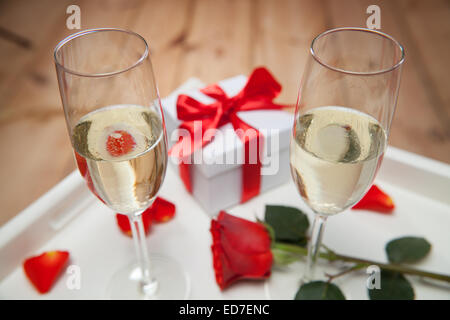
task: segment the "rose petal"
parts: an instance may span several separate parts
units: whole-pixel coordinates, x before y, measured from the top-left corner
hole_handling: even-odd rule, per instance
[[[268,252],[266,251],[270,250],[271,242],[270,237],[266,237],[267,231],[265,227],[260,224],[228,214],[223,211],[218,214],[218,220],[225,231],[223,234],[226,239],[236,250],[251,254]],[[244,233],[247,241],[241,241],[241,237]]]
[[[123,233],[130,237],[132,237],[132,233],[131,228],[129,221],[129,219],[127,215],[117,213],[116,216],[116,220],[119,227]],[[142,218],[144,229],[145,234],[148,235],[152,222],[152,217],[147,208],[147,210],[142,213]]]
[[[24,261],[23,266],[24,271],[27,277],[35,287],[41,294],[46,293],[50,290],[55,281],[62,271],[69,258],[69,252],[65,251],[48,251],[50,252],[45,252],[40,255],[28,258]]]
[[[363,198],[355,205],[351,208],[354,209],[369,210],[376,211],[382,213],[392,213],[395,207],[394,203],[391,197],[384,192],[376,185],[372,185],[372,186]]]
[[[210,229],[213,239],[213,243],[211,247],[213,256],[213,265],[217,282],[220,288],[224,289],[234,282],[240,279],[264,279],[270,276],[270,271],[273,259],[270,247],[270,238],[265,228],[260,224],[230,215],[223,211],[218,214],[217,220],[212,220]]]
[[[160,197],[157,197],[152,205],[149,209],[152,215],[155,222],[166,222],[170,220],[174,217],[176,210],[176,206],[172,203],[171,202]]]

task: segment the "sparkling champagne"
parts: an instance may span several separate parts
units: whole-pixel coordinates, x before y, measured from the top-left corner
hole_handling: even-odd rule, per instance
[[[163,127],[160,119],[155,112],[150,109],[135,105],[116,105],[99,109],[82,117],[72,131],[72,141],[79,170],[87,182],[89,187],[94,194],[116,212],[127,214],[137,212],[146,208],[151,202],[162,184],[167,163],[166,144],[163,133]]]
[[[297,120],[294,131],[294,137],[291,141],[290,166],[294,181],[302,197],[315,212],[328,215],[336,214],[356,203],[363,195],[371,184],[380,165],[386,146],[386,132],[376,119],[366,114],[344,107],[319,107],[300,116]]]

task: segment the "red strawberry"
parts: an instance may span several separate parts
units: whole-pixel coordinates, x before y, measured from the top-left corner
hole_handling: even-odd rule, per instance
[[[131,228],[128,217],[127,215],[117,213],[116,216],[117,223],[122,232],[131,237],[132,235]],[[145,234],[147,235],[150,229],[150,227],[152,223],[152,216],[149,212],[149,208],[142,213],[142,217]]]
[[[113,156],[121,156],[126,154],[130,152],[134,148],[136,144],[134,138],[127,132],[123,130],[115,130],[112,134],[108,136],[106,147],[109,153]]]
[[[153,220],[157,222],[166,222],[174,217],[176,209],[175,205],[172,203],[160,197],[157,197],[154,202],[150,208],[150,210],[153,216]]]
[[[357,204],[352,207],[352,209],[357,209],[377,211],[383,213],[390,213],[394,210],[395,206],[393,201],[391,197],[378,188],[376,185],[372,185],[372,186],[367,193]]]
[[[50,252],[45,252],[40,255],[26,259],[23,264],[24,272],[28,278],[40,293],[47,293],[63,269],[69,257],[69,252],[65,251],[48,251]]]

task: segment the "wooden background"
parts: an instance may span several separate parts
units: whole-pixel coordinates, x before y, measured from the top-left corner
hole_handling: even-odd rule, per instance
[[[404,69],[398,105],[391,133],[390,144],[450,164],[450,92],[449,88],[450,54],[450,2],[442,0],[419,1],[397,0],[388,1],[366,0],[171,0],[84,0],[9,0],[0,3],[0,225],[16,214],[75,169],[69,138],[65,126],[52,57],[53,49],[60,40],[75,31],[66,29],[66,7],[72,3],[81,6],[81,29],[97,27],[122,27],[138,32],[148,40],[161,96],[165,96],[191,76],[196,76],[209,83],[241,73],[248,74],[255,66],[266,65],[284,86],[279,102],[295,104],[300,79],[312,37],[327,29],[340,26],[366,26],[366,9],[371,3],[381,6],[381,30],[394,36],[405,46],[407,59]]]

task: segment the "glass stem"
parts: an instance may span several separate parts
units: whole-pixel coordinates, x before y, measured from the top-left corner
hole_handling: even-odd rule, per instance
[[[327,217],[319,214],[315,214],[315,218],[313,223],[312,230],[308,245],[308,252],[306,268],[303,278],[303,282],[313,281],[315,278],[315,270],[316,262],[321,245],[324,231],[326,223]]]
[[[146,242],[145,234],[142,217],[142,214],[137,215],[131,214],[133,215],[128,215],[129,220],[135,247],[136,251],[138,266],[140,270],[141,277],[140,282],[140,288],[143,294],[147,296],[150,296],[154,294],[157,288],[157,284],[156,280],[151,277],[150,261],[147,247]]]

